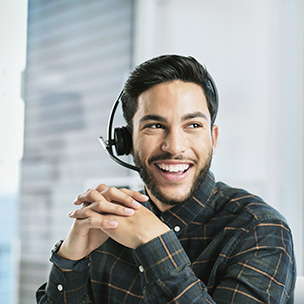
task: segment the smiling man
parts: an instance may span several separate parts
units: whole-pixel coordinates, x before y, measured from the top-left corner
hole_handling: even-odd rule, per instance
[[[291,232],[284,218],[260,198],[240,189],[236,189],[215,180],[209,169],[218,138],[218,127],[214,124],[218,107],[218,99],[215,84],[205,68],[193,58],[174,55],[164,55],[145,62],[136,68],[126,82],[121,99],[130,142],[131,153],[145,186],[142,193],[126,189],[118,189],[102,184],[79,195],[73,204],[83,206],[68,215],[75,220],[66,238],[58,242],[52,251],[51,260],[53,264],[48,282],[39,288],[36,295],[38,303],[234,303],[293,303],[293,293],[295,281],[295,265]]]
[[[163,211],[179,203],[185,203],[198,189],[209,169],[211,162],[211,156],[216,145],[218,130],[216,125],[210,127],[211,119],[203,89],[198,84],[176,80],[156,85],[142,93],[138,98],[138,108],[133,119],[133,137],[137,139],[133,144],[134,163],[142,169],[140,173],[150,197],[159,210]]]

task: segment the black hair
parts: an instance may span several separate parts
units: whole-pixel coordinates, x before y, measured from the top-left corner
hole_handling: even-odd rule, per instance
[[[175,80],[181,80],[185,82],[192,82],[201,86],[206,98],[208,107],[211,117],[211,126],[214,123],[218,109],[218,95],[216,86],[212,78],[204,66],[200,64],[197,60],[192,57],[186,57],[178,55],[162,55],[146,61],[135,68],[126,82],[123,91],[121,98],[122,103],[123,115],[131,131],[132,129],[132,121],[138,107],[138,96],[142,93],[155,85]]]

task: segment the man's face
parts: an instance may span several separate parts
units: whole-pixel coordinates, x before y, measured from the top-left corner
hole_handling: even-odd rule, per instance
[[[175,80],[154,86],[141,94],[138,98],[138,108],[133,118],[133,155],[135,164],[142,168],[141,176],[146,186],[147,192],[158,207],[164,204],[173,205],[185,202],[196,190],[204,178],[209,168],[213,152],[216,145],[218,131],[217,126],[210,127],[211,120],[205,96],[201,87],[194,83]]]

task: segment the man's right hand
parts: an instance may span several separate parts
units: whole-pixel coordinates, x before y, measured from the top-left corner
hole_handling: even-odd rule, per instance
[[[132,216],[135,210],[141,207],[137,201],[143,202],[148,199],[146,196],[138,192],[126,189],[119,189],[112,187],[110,188],[105,185],[101,184],[94,189],[90,189],[82,194],[80,194],[74,202],[75,205],[83,205],[80,210],[83,214],[83,218],[75,220],[69,232],[58,253],[63,258],[71,260],[79,260],[89,255],[94,250],[102,245],[109,237],[100,229],[116,229],[117,223],[113,215],[126,216]],[[69,213],[70,217],[73,213],[73,212]]]

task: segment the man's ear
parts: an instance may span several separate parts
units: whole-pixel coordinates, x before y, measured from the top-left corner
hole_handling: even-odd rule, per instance
[[[219,130],[218,126],[214,124],[212,127],[211,131],[212,139],[213,155],[215,152],[218,138]]]

